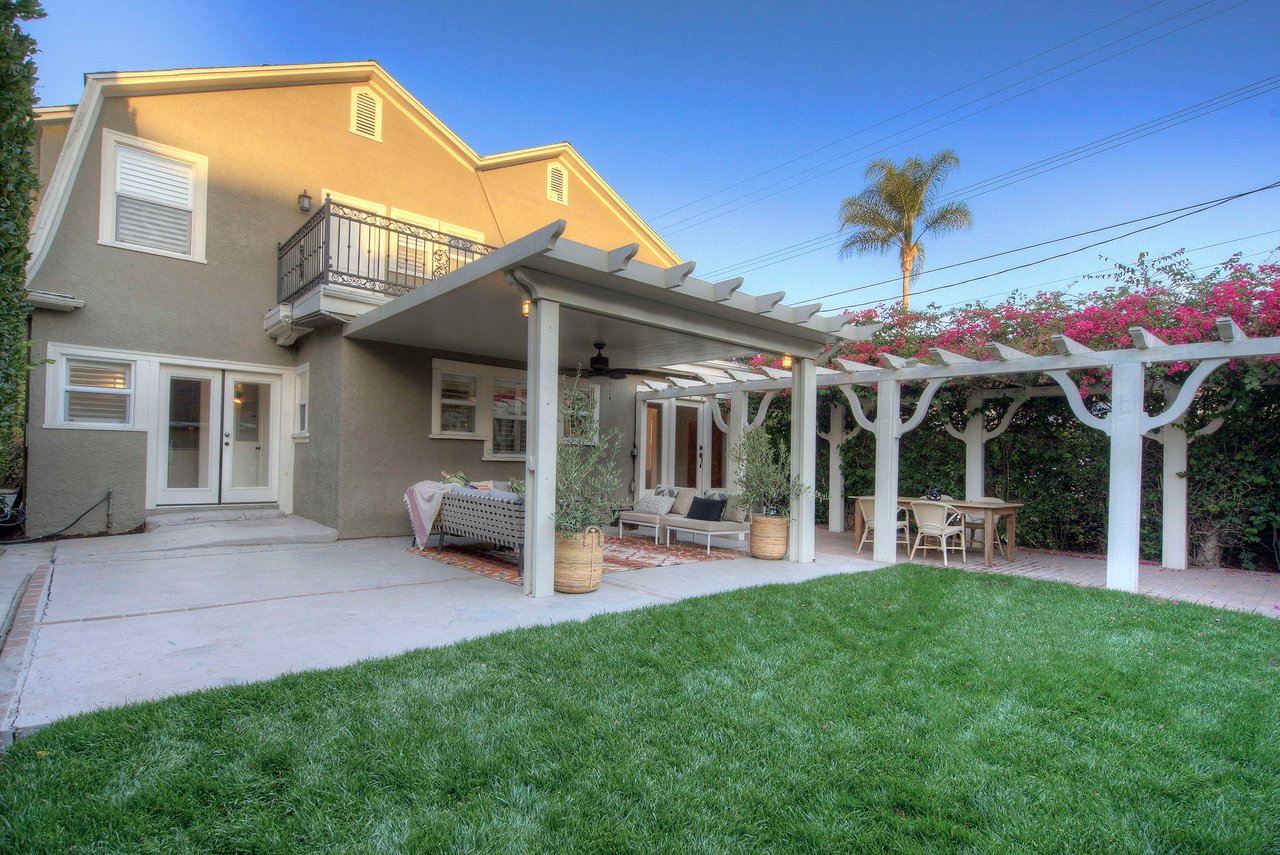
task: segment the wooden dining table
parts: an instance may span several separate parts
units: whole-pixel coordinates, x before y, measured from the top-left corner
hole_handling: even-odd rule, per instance
[[[1016,556],[1016,516],[1023,503],[986,499],[970,500],[943,500],[945,504],[966,515],[982,515],[983,521],[985,566],[994,566],[994,554],[996,519],[1002,516],[1006,522],[1006,559],[1012,561]],[[862,512],[862,503],[857,499],[874,499],[873,495],[854,497],[854,521],[853,530],[855,542],[861,542],[865,522]],[[899,496],[897,507],[909,509],[912,502],[931,501],[920,497],[907,497]]]

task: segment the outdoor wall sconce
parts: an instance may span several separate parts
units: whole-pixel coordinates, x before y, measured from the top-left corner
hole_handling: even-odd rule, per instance
[[[300,210],[305,213],[310,212],[312,204],[312,199],[305,189],[298,197],[298,205]]]
[[[793,357],[789,354],[784,354],[781,359],[781,368],[785,370],[790,370],[793,365]]]
[[[526,299],[521,302],[521,313],[524,318],[529,318],[531,309],[531,300]]]

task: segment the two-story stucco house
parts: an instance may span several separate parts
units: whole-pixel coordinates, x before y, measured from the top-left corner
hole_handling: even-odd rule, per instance
[[[820,305],[788,306],[782,292],[754,296],[740,290],[743,280],[702,281],[566,143],[481,157],[373,62],[91,74],[79,105],[41,110],[36,154],[43,188],[32,231],[28,284],[36,369],[28,386],[28,533],[53,533],[89,510],[72,532],[128,531],[166,509],[268,506],[331,526],[339,537],[398,535],[409,531],[401,498],[406,486],[450,470],[480,480],[526,480],[523,526],[526,592],[539,597],[552,591],[559,400],[568,378],[589,373],[601,428],[622,434],[617,465],[633,495],[662,483],[706,489],[728,487],[725,449],[745,423],[745,393],[732,397],[727,421],[712,394],[641,400],[637,385],[691,388],[707,381],[707,361],[760,353],[794,357],[792,440],[792,473],[811,480],[815,456],[817,358],[833,344],[871,334],[847,316],[820,316]],[[791,516],[792,560],[813,560],[813,499],[810,493]]]
[[[459,469],[476,479],[518,477],[525,452],[525,376],[520,363],[498,357],[483,336],[447,351],[343,337],[349,320],[556,220],[567,220],[564,236],[597,247],[638,246],[634,258],[666,269],[680,259],[567,143],[480,156],[374,62],[326,64],[90,74],[78,105],[40,108],[36,154],[42,190],[32,237],[29,282],[35,357],[49,360],[31,376],[28,413],[28,532],[39,535],[59,528],[112,490],[110,522],[104,505],[85,518],[74,531],[129,531],[154,511],[177,506],[269,505],[333,526],[343,537],[399,534],[407,530],[400,495],[409,483]],[[634,385],[600,385],[602,420],[633,429]]]

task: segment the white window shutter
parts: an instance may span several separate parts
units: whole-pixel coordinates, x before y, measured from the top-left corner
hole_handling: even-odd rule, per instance
[[[159,249],[181,254],[190,254],[196,178],[195,165],[120,144],[116,149],[116,202],[114,239],[122,243]]]
[[[350,126],[350,132],[381,142],[382,116],[382,99],[371,90],[367,88],[362,87],[352,90],[352,96]]]
[[[547,181],[547,192],[549,200],[562,204],[567,204],[567,174],[563,166],[555,163],[548,166]]]

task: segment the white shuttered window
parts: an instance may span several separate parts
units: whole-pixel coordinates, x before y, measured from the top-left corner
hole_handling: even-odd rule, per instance
[[[204,260],[204,232],[207,160],[200,156],[106,130],[104,134],[103,199],[100,241],[115,246],[200,261]]]
[[[133,394],[133,368],[132,363],[70,358],[65,360],[63,422],[72,423],[127,425],[131,423]]]

